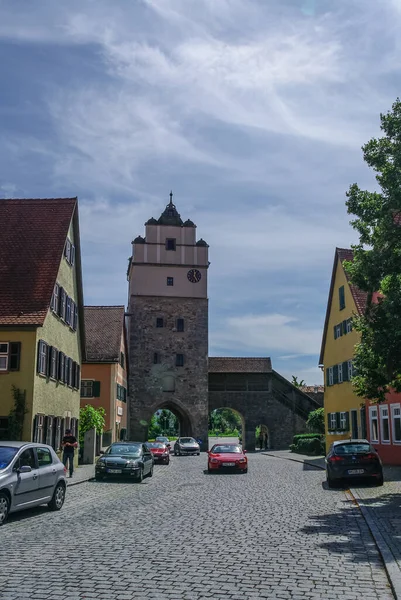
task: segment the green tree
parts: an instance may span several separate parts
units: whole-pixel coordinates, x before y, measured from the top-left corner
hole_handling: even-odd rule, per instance
[[[305,385],[305,381],[302,379],[299,383],[297,376],[292,375],[292,380],[291,382],[294,386],[299,388],[304,386]]]
[[[312,433],[320,433],[325,434],[325,413],[323,407],[310,412],[308,417],[307,424]]]
[[[84,440],[84,434],[91,429],[95,428],[97,433],[102,434],[105,426],[105,411],[103,407],[96,408],[88,404],[80,410],[79,433],[79,442],[82,447]]]
[[[359,243],[353,247],[354,260],[343,264],[353,284],[367,293],[366,309],[364,314],[353,318],[354,328],[361,333],[360,341],[355,348],[354,362],[356,373],[352,380],[355,392],[359,396],[375,401],[383,401],[387,392],[391,389],[401,393],[401,186],[401,103],[398,98],[388,113],[380,115],[381,129],[384,135],[377,139],[373,138],[362,148],[364,159],[376,174],[376,179],[381,191],[362,191],[356,183],[350,186],[346,202],[348,213],[356,217],[350,222],[359,235]]]

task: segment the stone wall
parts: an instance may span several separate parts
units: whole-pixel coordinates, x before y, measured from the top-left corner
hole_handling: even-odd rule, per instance
[[[168,408],[179,417],[181,424],[181,434],[199,437],[204,441],[203,448],[207,447],[208,417],[208,300],[199,298],[174,298],[131,296],[129,311],[130,326],[129,353],[130,362],[129,377],[129,435],[132,440],[147,440],[148,423],[155,411],[162,408]],[[178,318],[184,319],[184,332],[176,332],[176,322]],[[176,354],[184,354],[184,367],[176,366]],[[156,327],[156,318],[164,318],[163,327]],[[159,362],[154,364],[154,353],[158,354]]]

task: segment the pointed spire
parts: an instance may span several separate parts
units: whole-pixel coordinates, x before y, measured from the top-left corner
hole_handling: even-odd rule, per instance
[[[174,192],[170,191],[170,206],[173,206],[173,193]]]

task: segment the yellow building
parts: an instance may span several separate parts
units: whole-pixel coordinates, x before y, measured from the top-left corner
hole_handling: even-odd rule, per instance
[[[353,315],[362,314],[366,305],[366,294],[350,283],[343,266],[343,261],[353,261],[353,250],[336,248],[324,328],[320,358],[320,366],[324,369],[325,389],[324,400],[326,428],[326,448],[334,441],[351,437],[356,438],[366,438],[367,432],[365,402],[353,393],[351,379],[353,372],[353,358],[355,345],[359,340],[359,333],[353,330],[351,320]]]
[[[77,432],[80,404],[80,373],[82,354],[85,347],[80,243],[77,198],[61,199],[13,199],[0,201],[0,211],[2,258],[0,268],[0,439],[18,439],[48,443],[58,450],[65,429],[70,428]]]

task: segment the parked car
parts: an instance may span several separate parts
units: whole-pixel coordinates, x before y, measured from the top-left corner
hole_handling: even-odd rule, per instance
[[[190,454],[193,455],[195,454],[200,455],[200,447],[194,438],[190,437],[179,437],[176,441],[174,447],[174,455],[178,456]]]
[[[326,474],[328,487],[333,487],[343,480],[352,478],[359,479],[368,478],[374,481],[378,486],[383,485],[383,472],[381,460],[378,454],[369,441],[362,439],[351,439],[332,442],[325,460],[326,464]]]
[[[0,525],[4,524],[9,514],[15,512],[48,503],[50,510],[60,510],[64,503],[67,485],[66,478],[66,470],[51,446],[33,443],[0,441]]]
[[[241,445],[232,443],[228,443],[226,444],[215,444],[208,453],[208,471],[209,473],[221,470],[229,470],[244,473],[248,473],[248,461],[246,455],[246,450],[243,450]]]
[[[152,478],[154,461],[153,456],[149,448],[144,444],[140,442],[116,442],[111,445],[98,460],[95,467],[95,476],[96,480],[101,480],[108,477],[128,477],[133,479],[138,482],[142,482],[143,478],[147,476]]]
[[[165,444],[168,448],[170,452],[171,446],[171,444],[168,438],[169,437],[161,436],[157,436],[155,439],[156,442],[160,442]]]
[[[147,442],[146,444],[150,450],[153,455],[154,461],[163,463],[168,465],[170,461],[170,454],[169,450],[165,444],[160,442]]]

